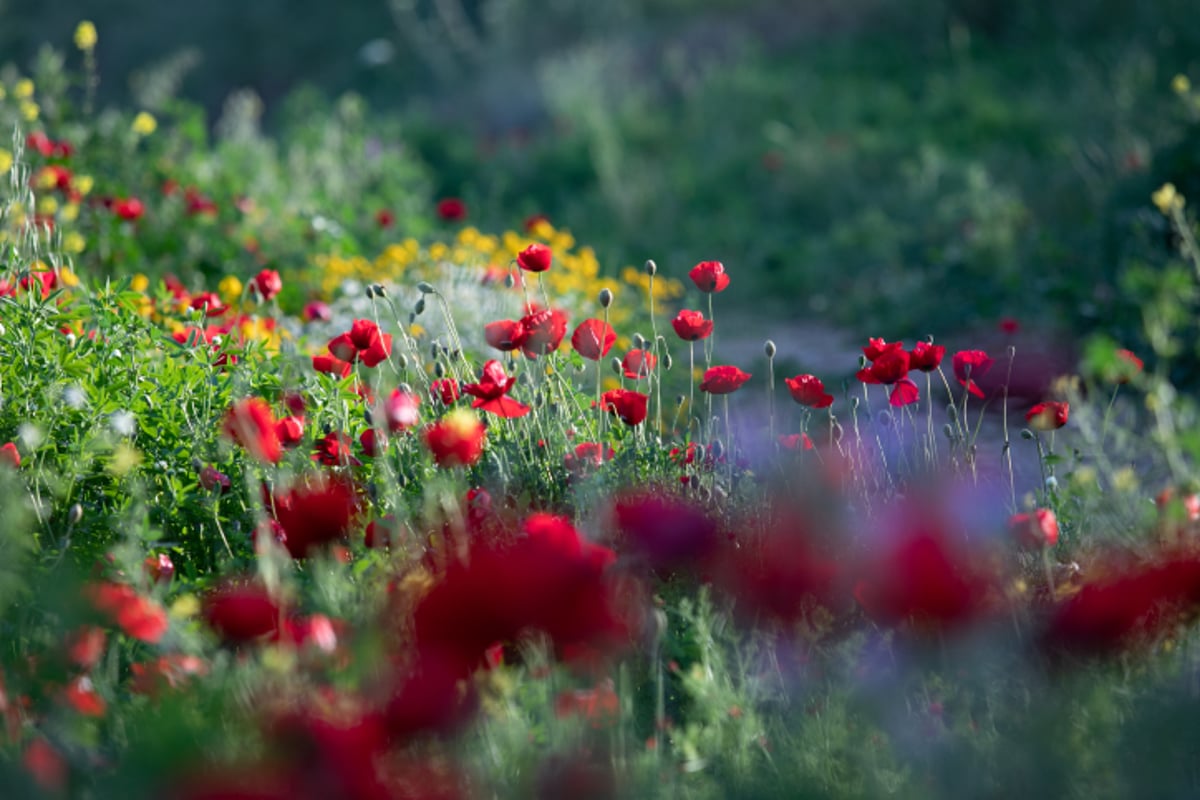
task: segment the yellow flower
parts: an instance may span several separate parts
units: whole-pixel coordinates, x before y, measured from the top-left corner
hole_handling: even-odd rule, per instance
[[[37,120],[40,114],[40,108],[37,103],[30,101],[24,101],[20,103],[20,112],[23,118],[29,122],[33,122]]]
[[[82,235],[75,231],[71,231],[64,236],[63,243],[63,249],[68,253],[73,255],[82,253],[86,246],[86,241]]]
[[[0,173],[5,173],[9,171],[13,164],[14,160],[11,152],[0,148]]]
[[[75,287],[79,285],[80,281],[77,275],[69,268],[64,266],[59,271],[59,280],[64,286],[71,287]]]
[[[79,211],[79,205],[76,203],[67,203],[62,208],[59,215],[61,220],[65,222],[72,222],[77,219]]]
[[[1184,205],[1184,197],[1178,193],[1174,184],[1169,182],[1162,185],[1159,189],[1152,193],[1151,199],[1154,205],[1165,215],[1169,215],[1172,211],[1182,209]]]
[[[89,51],[93,49],[97,43],[98,37],[97,31],[95,25],[90,21],[84,20],[79,23],[74,33],[74,42],[77,48],[82,51]]]
[[[187,619],[196,615],[201,611],[201,603],[195,594],[183,594],[174,601],[169,611],[170,615],[177,619]]]
[[[35,88],[32,80],[25,78],[17,81],[13,88],[13,95],[15,99],[21,100],[31,98]]]
[[[1183,95],[1187,94],[1191,88],[1190,80],[1185,74],[1176,74],[1173,79],[1171,85],[1173,91],[1178,94]]]
[[[131,290],[138,292],[145,292],[149,286],[149,280],[147,276],[139,273],[134,276],[131,281]]]
[[[228,275],[219,282],[218,291],[222,299],[228,304],[236,302],[243,292],[243,284],[235,275]]]
[[[412,323],[409,328],[409,334],[414,338],[421,338],[426,333],[426,329],[418,323]]]
[[[88,175],[79,175],[74,177],[73,181],[73,185],[80,195],[86,196],[92,189],[94,185],[94,179]]]
[[[157,121],[154,116],[147,112],[143,111],[137,114],[134,119],[131,126],[132,131],[140,136],[148,136],[154,133],[157,128]]]
[[[59,208],[57,200],[51,196],[43,196],[37,202],[37,214],[48,217],[56,214]]]

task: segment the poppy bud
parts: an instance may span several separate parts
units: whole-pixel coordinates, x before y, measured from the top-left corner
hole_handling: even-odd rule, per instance
[[[436,360],[439,356],[441,352],[442,348],[440,342],[435,340],[431,343],[430,347],[431,357]]]
[[[408,322],[410,325],[414,323],[416,319],[416,314],[412,312],[410,312],[408,316]]]
[[[686,399],[684,395],[680,394],[675,397],[677,407],[678,406],[682,406]]]
[[[635,349],[643,350],[647,348],[647,342],[643,336],[636,331],[633,335],[632,339]]]
[[[387,294],[385,287],[380,283],[376,283],[369,286],[369,290],[373,290],[375,297],[385,298]]]
[[[423,296],[416,303],[414,307],[414,314],[418,316],[424,312],[425,308],[425,301]]]
[[[506,287],[512,289],[515,285],[515,277],[510,272],[505,278],[504,283]]]
[[[82,520],[83,510],[81,504],[75,503],[70,508],[68,512],[68,518],[69,524],[73,526],[77,524]]]
[[[656,274],[657,270],[657,266],[654,260],[648,258],[645,263],[644,268],[646,274],[652,277]]]
[[[621,361],[619,358],[613,357],[610,362],[613,371],[619,375],[623,374],[623,366]]]
[[[401,354],[397,358],[397,362],[399,369],[403,370],[408,368],[409,363],[407,355]]]
[[[711,448],[714,459],[720,459],[724,454],[725,448],[720,439],[713,441]]]
[[[945,423],[942,428],[944,434],[948,440],[953,441],[955,438],[955,432],[953,427],[950,423]]]
[[[673,360],[670,354],[666,353],[664,356],[663,361],[664,369],[669,370],[672,368]]]
[[[413,394],[411,386],[403,382],[399,384],[398,389],[402,392],[406,394]]]
[[[600,304],[603,308],[607,308],[611,306],[613,299],[613,294],[611,290],[606,287],[600,290],[598,299]]]
[[[764,345],[764,351],[767,358],[772,359],[776,356],[777,350],[775,343],[771,340],[767,339]]]
[[[425,281],[419,281],[416,288],[423,294],[427,294],[436,293],[436,289],[432,285]]]
[[[366,297],[369,299],[373,299],[375,295],[374,288],[374,284],[368,284],[365,290]]]
[[[950,420],[954,421],[958,419],[958,411],[956,406],[952,403],[947,405],[947,415]]]
[[[364,418],[368,425],[374,426],[373,413],[369,406],[364,406],[363,412]]]
[[[445,377],[445,369],[444,364],[440,361],[436,361],[434,365],[434,372],[436,378],[440,379]]]
[[[1032,440],[1035,438],[1035,434],[1031,430],[1027,429],[1022,429],[1020,434],[1022,439],[1027,440]]]

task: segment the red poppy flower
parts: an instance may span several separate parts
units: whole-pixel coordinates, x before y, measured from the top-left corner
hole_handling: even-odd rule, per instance
[[[486,324],[484,328],[484,336],[488,345],[503,352],[515,350],[520,346],[525,336],[525,330],[521,322],[510,320],[500,320]]]
[[[1059,535],[1059,528],[1056,516],[1051,509],[1040,508],[1031,513],[1020,513],[1012,515],[1009,520],[1009,527],[1020,545],[1031,548],[1039,548],[1045,546],[1053,546],[1057,543]]]
[[[256,583],[227,583],[208,595],[203,602],[203,614],[209,626],[227,643],[242,644],[276,635],[279,628],[281,610],[264,587]]]
[[[358,466],[362,463],[351,454],[351,440],[346,434],[339,432],[331,432],[315,442],[312,459],[326,466],[342,466],[349,465]]]
[[[1142,372],[1144,365],[1144,361],[1127,349],[1118,349],[1115,354],[1117,356],[1119,372],[1115,380],[1118,383],[1124,384],[1129,382],[1132,377]]]
[[[859,370],[856,377],[865,384],[882,384],[889,385],[894,384],[906,377],[910,368],[910,354],[898,346],[883,351],[865,368]]]
[[[165,609],[154,600],[140,595],[131,587],[121,584],[104,582],[87,585],[84,592],[96,610],[108,616],[129,636],[151,644],[158,644],[168,627],[168,621]]]
[[[597,361],[608,353],[615,342],[616,338],[615,332],[609,324],[599,319],[587,319],[576,328],[571,338],[573,348],[582,356],[590,360]]]
[[[530,272],[538,273],[547,271],[551,267],[553,256],[551,248],[544,244],[534,243],[528,246],[518,254],[517,261],[520,268]]]
[[[915,344],[910,354],[910,369],[931,372],[939,367],[945,352],[945,347],[941,345],[934,345],[921,341]]]
[[[528,413],[531,408],[505,396],[516,382],[516,378],[508,376],[499,361],[489,360],[483,367],[480,382],[463,385],[462,390],[476,398],[472,403],[472,408],[480,408],[503,417],[520,417]]]
[[[378,226],[385,229],[393,226],[396,218],[394,213],[389,209],[379,209],[375,215],[375,221]]]
[[[190,307],[196,310],[203,310],[207,317],[221,316],[229,310],[219,295],[211,292],[206,292],[195,295],[191,300]]]
[[[810,437],[805,433],[779,435],[778,440],[780,444],[785,450],[810,450],[814,449],[814,445]]]
[[[612,504],[613,521],[622,544],[643,557],[653,569],[669,569],[702,561],[712,554],[718,543],[719,528],[716,522],[701,509],[684,500],[672,496],[661,490],[643,490],[623,494]]]
[[[444,406],[450,406],[460,398],[460,384],[455,378],[444,378],[433,381],[430,387],[430,393],[431,397],[441,401]]]
[[[329,352],[338,359],[348,362],[361,361],[367,368],[376,366],[390,355],[392,350],[392,335],[381,332],[377,324],[369,320],[360,319],[353,322],[350,331],[339,335],[328,343]]]
[[[333,355],[325,354],[312,356],[313,369],[319,372],[334,375],[340,378],[345,378],[349,376],[352,370],[352,366],[350,362],[344,361]]]
[[[85,670],[89,670],[97,664],[103,655],[107,641],[107,633],[103,628],[92,625],[85,625],[78,628],[67,637],[65,644],[68,657],[73,665]]]
[[[1069,415],[1069,403],[1048,401],[1036,404],[1027,412],[1025,417],[1031,428],[1041,431],[1047,431],[1061,428],[1067,424]]]
[[[419,409],[420,399],[418,395],[399,389],[395,389],[384,403],[384,416],[389,432],[396,433],[407,430],[417,425],[421,419]]]
[[[54,143],[44,132],[36,131],[27,135],[26,140],[26,145],[30,150],[35,150],[43,156],[48,157],[52,156],[54,152]]]
[[[954,354],[952,361],[954,373],[959,383],[967,389],[969,393],[978,398],[983,398],[984,394],[976,382],[976,379],[985,375],[994,363],[994,359],[990,358],[984,351],[977,350],[961,351]]]
[[[473,412],[459,408],[449,412],[442,418],[425,429],[425,442],[437,465],[441,467],[471,466],[481,458],[486,435],[486,429]]]
[[[563,312],[551,309],[534,310],[519,321],[523,329],[520,347],[525,356],[532,359],[556,351],[566,334],[567,318]]]
[[[817,409],[829,407],[834,402],[834,397],[826,392],[822,381],[814,375],[806,374],[784,379],[785,383],[795,402],[801,405]]]
[[[122,219],[128,221],[135,221],[139,219],[143,216],[145,210],[142,201],[136,198],[127,198],[114,201],[112,208],[115,214]]]
[[[454,197],[448,197],[440,200],[437,204],[436,210],[439,217],[446,221],[460,221],[466,218],[467,214],[467,209],[465,204],[460,198]]]
[[[353,487],[348,481],[318,475],[307,483],[294,487],[288,491],[274,494],[271,505],[283,535],[283,544],[294,558],[304,558],[313,547],[346,537],[359,511],[359,503]]]
[[[169,583],[174,575],[175,567],[168,553],[159,553],[147,556],[143,563],[143,568],[147,576],[155,583]]]
[[[713,322],[705,319],[701,311],[681,310],[672,321],[672,326],[679,337],[686,341],[694,341],[706,338],[713,332]]]
[[[640,349],[631,349],[622,360],[622,367],[623,373],[626,378],[635,380],[645,378],[652,374],[657,364],[657,358],[652,352]]]
[[[381,453],[386,451],[388,443],[387,437],[374,428],[366,428],[359,437],[359,442],[365,456],[369,458],[375,458]]]
[[[13,468],[19,468],[21,461],[20,454],[14,442],[9,442],[0,447],[0,465],[6,465]]]
[[[723,291],[728,287],[730,280],[722,263],[718,261],[705,261],[699,263],[689,271],[689,276],[700,291],[707,293],[719,292]]]
[[[645,420],[648,409],[648,395],[631,390],[618,389],[605,392],[601,395],[601,408],[607,411],[614,411],[624,423],[630,426],[636,426]]]
[[[862,348],[864,354],[868,360],[873,361],[879,358],[882,354],[899,349],[902,349],[903,345],[901,341],[889,342],[881,338],[869,338],[868,345]]]
[[[63,700],[83,716],[100,717],[104,715],[107,705],[104,699],[96,692],[91,678],[87,676],[79,676],[70,682],[63,691]]]
[[[564,455],[563,459],[564,467],[577,478],[588,474],[591,470],[600,466],[606,461],[614,458],[615,452],[611,446],[605,446],[600,443],[592,442],[585,442],[575,446],[573,450]]]
[[[262,462],[274,464],[280,460],[282,453],[280,441],[276,429],[274,417],[268,404],[262,398],[247,398],[234,404],[227,413],[223,425],[223,434],[242,446],[253,457]]]
[[[328,305],[322,301],[312,301],[305,305],[303,311],[303,319],[308,322],[317,321],[322,321],[329,322],[332,318],[332,311]]]
[[[198,480],[200,487],[207,491],[220,491],[222,494],[228,492],[231,487],[231,483],[230,478],[211,466],[205,466],[200,470]]]
[[[259,295],[264,302],[269,301],[278,295],[282,288],[282,283],[280,275],[277,271],[268,269],[263,269],[255,276],[251,282],[251,289]]]
[[[703,391],[712,394],[728,394],[734,392],[752,377],[735,366],[727,365],[713,366],[705,372],[699,388]]]
[[[303,440],[304,434],[304,418],[293,415],[280,419],[276,424],[276,432],[282,446],[290,448],[296,446]]]
[[[1016,333],[1020,329],[1020,324],[1017,319],[1010,317],[1003,317],[998,324],[999,330],[1004,333],[1011,335]]]

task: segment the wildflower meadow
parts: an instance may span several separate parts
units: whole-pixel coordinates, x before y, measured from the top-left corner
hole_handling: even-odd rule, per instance
[[[1196,375],[1200,266],[1194,173],[1139,194],[1117,282],[1134,315],[1030,342],[1021,316],[980,327],[917,330],[863,314],[849,352],[825,352],[786,332],[746,343],[746,310],[761,299],[762,274],[736,254],[686,259],[650,248],[633,263],[610,262],[553,217],[439,191],[436,171],[405,143],[409,130],[348,95],[264,134],[233,107],[215,130],[199,107],[166,93],[153,108],[100,103],[95,49],[108,31],[85,21],[31,65],[0,78],[0,797],[306,800],[407,798],[1190,797],[1200,794],[1200,425]],[[1200,114],[1200,97],[1181,73],[1169,90],[1184,114]]]

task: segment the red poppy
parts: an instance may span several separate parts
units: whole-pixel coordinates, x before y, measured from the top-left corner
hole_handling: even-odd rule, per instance
[[[143,216],[145,210],[143,202],[136,198],[127,198],[114,201],[112,207],[117,216],[126,221],[135,221],[139,219]]]
[[[448,197],[440,200],[437,204],[436,208],[438,216],[445,221],[460,221],[466,218],[467,214],[467,209],[465,203],[460,198],[454,197]]]
[[[1144,367],[1144,361],[1129,350],[1125,349],[1118,349],[1115,354],[1118,361],[1118,374],[1115,379],[1117,383],[1125,384],[1129,382],[1133,376],[1141,373]]]
[[[70,773],[70,768],[66,760],[44,737],[38,736],[31,741],[22,756],[22,764],[40,789],[49,793],[62,794],[66,788]]]
[[[84,625],[73,631],[67,638],[65,644],[67,655],[72,664],[84,670],[89,670],[99,662],[104,653],[107,640],[107,633],[103,628],[92,625]]]
[[[648,395],[631,390],[618,389],[605,392],[601,395],[601,408],[607,411],[614,411],[624,423],[630,426],[636,426],[645,420],[648,409]]]
[[[338,359],[348,362],[361,361],[366,367],[374,367],[387,358],[392,350],[392,335],[381,332],[377,324],[369,320],[360,319],[354,321],[349,332],[341,334],[328,342],[328,350]]]
[[[635,380],[645,378],[652,374],[657,364],[657,358],[652,352],[641,349],[631,349],[622,360],[623,373],[626,378]]]
[[[199,477],[199,485],[207,491],[213,491],[218,490],[222,493],[226,493],[231,487],[231,481],[227,476],[210,466],[206,466],[200,470]]]
[[[485,339],[488,345],[503,352],[515,350],[520,346],[525,336],[525,330],[521,322],[510,320],[499,320],[485,324],[484,331]]]
[[[713,333],[713,322],[705,319],[701,311],[681,310],[672,321],[672,326],[679,337],[686,341],[694,341],[706,338]]]
[[[396,433],[407,430],[417,425],[421,419],[419,411],[420,399],[418,395],[399,389],[395,389],[384,403],[384,416],[389,432]]]
[[[520,346],[525,356],[532,359],[555,351],[560,345],[566,333],[567,317],[562,311],[550,309],[539,309],[527,314],[520,322],[523,329]]]
[[[523,416],[531,411],[529,407],[506,396],[515,383],[517,378],[508,376],[499,361],[489,360],[483,367],[480,382],[463,385],[462,390],[476,398],[472,403],[473,408],[485,410],[502,417],[511,418]]]
[[[573,450],[564,455],[563,459],[564,467],[576,477],[580,477],[587,474],[594,468],[601,466],[604,461],[612,459],[615,453],[612,447],[593,442],[584,442],[576,445]]]
[[[551,248],[544,244],[534,243],[528,246],[518,254],[517,261],[520,268],[530,272],[538,273],[547,271],[551,267],[553,256]]]
[[[103,582],[89,585],[84,590],[95,609],[107,615],[129,636],[151,644],[157,644],[165,633],[169,624],[165,609],[154,600],[140,595],[131,587],[121,584]]]
[[[433,381],[430,387],[430,391],[431,397],[440,400],[443,405],[450,406],[460,398],[460,384],[455,378],[444,378]]]
[[[1003,317],[998,324],[999,330],[1004,333],[1011,335],[1017,333],[1020,327],[1020,324],[1018,320],[1012,317]]]
[[[609,324],[599,319],[587,319],[576,328],[571,338],[572,347],[582,356],[590,360],[597,361],[608,353],[615,342],[616,338],[615,332]]]
[[[274,494],[271,503],[275,519],[282,530],[284,546],[295,559],[305,557],[313,547],[346,537],[359,511],[359,503],[353,487],[349,482],[318,474],[308,482],[281,493]]]
[[[247,398],[237,402],[228,410],[223,425],[223,434],[242,446],[253,457],[260,461],[273,464],[279,461],[282,454],[281,445],[276,429],[274,417],[268,404],[262,398]]]
[[[382,452],[386,451],[388,443],[387,437],[374,428],[368,428],[360,434],[359,441],[365,456],[369,458],[375,458]]]
[[[277,271],[268,269],[263,269],[255,276],[251,282],[251,289],[259,295],[263,301],[269,301],[278,295],[282,288],[282,283],[280,275]]]
[[[486,437],[486,429],[475,414],[465,409],[460,408],[451,411],[442,418],[425,429],[425,442],[433,457],[436,464],[441,467],[471,466],[481,458]]]
[[[133,693],[151,696],[155,696],[165,690],[179,688],[191,677],[207,674],[207,665],[199,657],[180,654],[168,654],[152,661],[134,663],[130,665],[131,676],[130,689]]]
[[[888,342],[881,338],[869,338],[868,345],[862,348],[864,354],[868,360],[873,361],[879,358],[882,354],[902,348],[903,346],[902,342]]]
[[[1043,546],[1053,546],[1057,543],[1059,535],[1059,528],[1056,516],[1051,509],[1040,508],[1031,513],[1020,513],[1012,515],[1009,520],[1009,528],[1020,545],[1031,548],[1039,548]]]
[[[910,354],[898,346],[883,351],[865,368],[859,370],[856,377],[865,384],[882,384],[889,385],[894,384],[907,377],[910,367]]]
[[[814,449],[814,445],[810,437],[805,433],[799,433],[797,434],[787,434],[778,436],[778,441],[783,448],[789,450],[810,450]]]
[[[985,375],[994,363],[994,359],[990,358],[983,350],[957,351],[952,359],[954,373],[959,383],[967,389],[969,393],[978,398],[984,398],[984,393],[975,380]]]
[[[305,305],[303,311],[303,319],[308,322],[317,321],[322,321],[329,322],[332,318],[332,311],[326,302],[320,301],[312,301]]]
[[[209,626],[227,643],[242,644],[274,636],[279,630],[281,611],[264,587],[256,583],[227,583],[210,593],[203,602],[203,614]]]
[[[941,345],[934,345],[921,341],[915,344],[910,354],[910,369],[931,372],[939,367],[945,352],[945,347]]]
[[[315,442],[312,459],[326,466],[342,466],[351,465],[358,466],[362,463],[351,454],[351,440],[346,434],[339,432],[331,432]]]
[[[689,271],[689,276],[700,291],[707,293],[719,292],[723,291],[728,287],[730,280],[722,263],[718,261],[705,261],[699,263]]]
[[[1047,401],[1035,405],[1027,412],[1025,417],[1031,428],[1041,431],[1047,431],[1061,428],[1067,424],[1069,416],[1069,402],[1059,402]]]
[[[19,468],[21,461],[20,454],[14,442],[9,442],[0,447],[0,465],[6,465],[13,468]]]
[[[394,212],[385,208],[377,211],[375,215],[375,221],[378,226],[385,229],[393,226],[396,218]]]
[[[313,369],[319,372],[334,375],[340,378],[345,378],[349,376],[352,370],[352,366],[350,362],[341,359],[331,354],[322,354],[312,356]]]
[[[717,523],[700,508],[660,490],[651,489],[626,493],[617,498],[612,507],[613,521],[623,550],[627,547],[645,559],[653,569],[667,569],[700,562],[708,558],[717,546],[719,530]]]
[[[36,131],[27,135],[26,140],[26,145],[30,150],[35,150],[43,156],[48,157],[52,156],[54,152],[54,143],[44,132]]]
[[[829,407],[834,402],[834,397],[826,392],[822,381],[814,375],[806,374],[784,379],[785,383],[795,402],[801,405],[817,409]]]
[[[699,388],[703,391],[712,394],[728,394],[734,392],[752,377],[735,366],[727,365],[710,367],[704,374]]]
[[[175,567],[168,553],[159,553],[147,556],[143,563],[143,568],[147,576],[155,583],[169,583],[174,575]]]
[[[280,419],[276,424],[276,432],[282,446],[290,448],[296,446],[304,439],[304,418],[293,415]]]
[[[211,292],[204,292],[194,296],[191,300],[190,307],[195,310],[203,310],[207,317],[221,316],[229,310],[219,295]]]
[[[70,682],[63,691],[63,700],[83,716],[100,717],[104,715],[107,707],[106,701],[97,693],[90,677],[86,676],[79,676]]]

